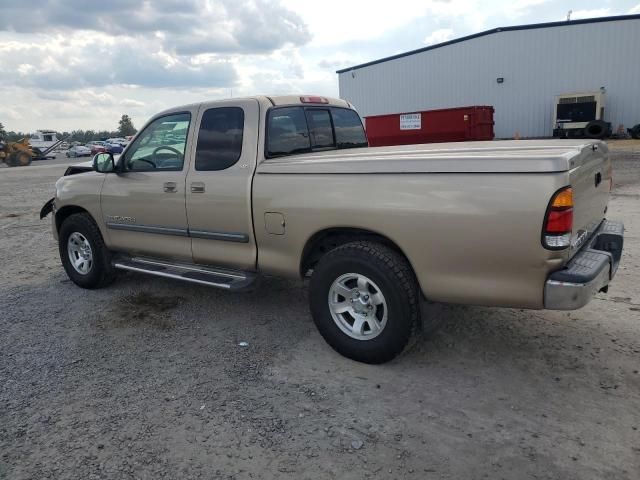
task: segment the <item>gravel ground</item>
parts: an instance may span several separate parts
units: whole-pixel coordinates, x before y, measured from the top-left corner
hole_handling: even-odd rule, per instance
[[[447,321],[402,357],[384,366],[361,365],[336,355],[317,334],[308,312],[305,287],[301,283],[269,280],[253,293],[236,294],[129,273],[104,290],[84,292],[70,283],[60,265],[48,221],[38,221],[39,208],[52,194],[54,181],[63,172],[68,161],[38,162],[30,167],[0,170],[0,479],[72,478],[157,479],[168,478],[245,479],[253,478],[426,479],[640,479],[640,210],[640,159],[634,152],[615,151],[616,190],[611,200],[610,217],[622,219],[627,227],[624,260],[609,294],[601,294],[585,308],[571,313],[431,305],[426,314]]]

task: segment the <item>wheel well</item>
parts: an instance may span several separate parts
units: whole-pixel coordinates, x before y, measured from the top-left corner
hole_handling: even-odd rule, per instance
[[[86,213],[90,215],[87,210],[81,207],[72,205],[63,207],[57,211],[55,215],[56,223],[56,231],[59,231],[61,226],[64,221],[70,216],[77,213]]]
[[[361,240],[374,241],[385,245],[391,248],[408,260],[403,251],[392,241],[383,235],[369,230],[353,228],[331,228],[315,233],[307,242],[303,250],[300,266],[300,272],[303,277],[307,275],[314,267],[323,255],[333,249],[341,245],[351,242]]]

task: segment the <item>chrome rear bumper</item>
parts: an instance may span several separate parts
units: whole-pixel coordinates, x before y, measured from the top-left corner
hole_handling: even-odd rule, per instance
[[[554,310],[572,310],[580,308],[587,304],[595,294],[601,291],[606,291],[617,270],[620,260],[623,246],[624,228],[622,223],[605,220],[590,240],[567,264],[563,269],[552,273],[546,281],[544,293],[544,308]]]

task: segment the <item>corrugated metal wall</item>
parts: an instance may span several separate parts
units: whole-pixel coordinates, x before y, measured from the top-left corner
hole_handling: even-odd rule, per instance
[[[614,131],[620,123],[630,127],[640,122],[640,19],[499,32],[338,74],[340,97],[350,101],[363,116],[473,105],[492,105],[495,109],[495,132],[497,138],[510,138],[518,130],[521,136],[537,137],[552,135],[552,112],[554,96],[563,93],[597,90],[604,86],[607,92],[605,120],[612,121]],[[497,84],[497,77],[504,77],[504,83]]]

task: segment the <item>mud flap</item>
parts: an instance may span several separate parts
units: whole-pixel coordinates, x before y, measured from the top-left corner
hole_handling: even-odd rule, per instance
[[[45,203],[40,212],[40,219],[44,219],[47,215],[53,211],[53,206],[54,198],[51,199]]]

